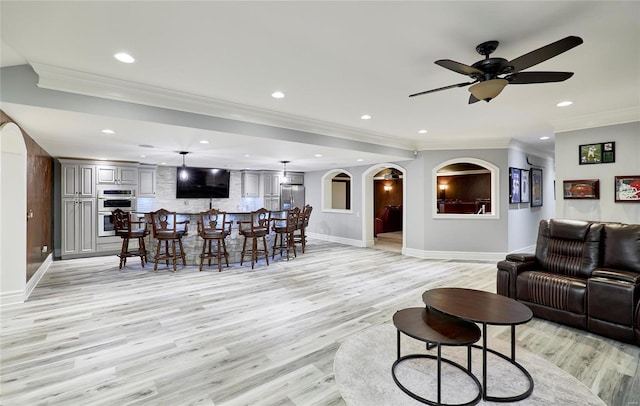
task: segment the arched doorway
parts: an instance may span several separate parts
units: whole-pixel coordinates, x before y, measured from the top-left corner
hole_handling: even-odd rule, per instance
[[[18,126],[13,123],[6,123],[0,129],[0,239],[0,304],[20,303],[24,301],[26,282],[26,231],[27,185],[26,181],[27,159],[27,151],[21,131]]]
[[[401,252],[405,249],[406,222],[405,209],[406,191],[404,187],[406,176],[406,170],[398,165],[390,163],[380,163],[369,168],[363,174],[363,236],[366,246],[371,247],[376,246],[376,234],[390,232],[387,236],[394,240],[397,246],[397,251]]]

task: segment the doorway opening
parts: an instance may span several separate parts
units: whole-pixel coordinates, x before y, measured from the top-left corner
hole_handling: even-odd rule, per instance
[[[404,177],[402,171],[394,167],[386,167],[377,171],[373,176],[373,226],[374,248],[397,252],[402,252],[404,233],[404,209],[403,205],[404,193]]]

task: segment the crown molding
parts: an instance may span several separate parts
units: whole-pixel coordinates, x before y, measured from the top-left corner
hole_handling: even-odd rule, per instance
[[[640,121],[640,108],[636,107],[630,107],[613,110],[603,111],[566,119],[556,120],[551,123],[553,125],[555,133],[558,133],[606,126]]]
[[[425,141],[420,143],[418,147],[419,150],[455,150],[478,149],[502,149],[509,148],[511,140],[512,139],[507,137],[475,140],[466,137],[463,139],[458,139],[444,142],[440,141]]]
[[[273,126],[314,133],[340,138],[365,142],[386,146],[414,150],[416,145],[410,140],[399,140],[386,134],[361,130],[357,128],[342,125],[242,104],[230,101],[212,98],[108,77],[35,62],[29,62],[38,76],[38,87],[78,94],[171,109],[229,119]]]

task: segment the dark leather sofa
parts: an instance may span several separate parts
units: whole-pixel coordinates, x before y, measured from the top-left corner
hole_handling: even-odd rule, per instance
[[[581,329],[618,340],[640,345],[640,224],[605,223],[571,220],[552,219],[540,221],[535,254],[508,254],[504,260],[497,263],[497,292],[522,302],[531,308],[535,316]]]

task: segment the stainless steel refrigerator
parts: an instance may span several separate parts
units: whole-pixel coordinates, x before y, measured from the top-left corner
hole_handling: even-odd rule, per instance
[[[290,209],[294,207],[299,207],[302,211],[302,209],[305,204],[305,189],[303,185],[280,184],[280,202],[282,210],[286,210]]]

